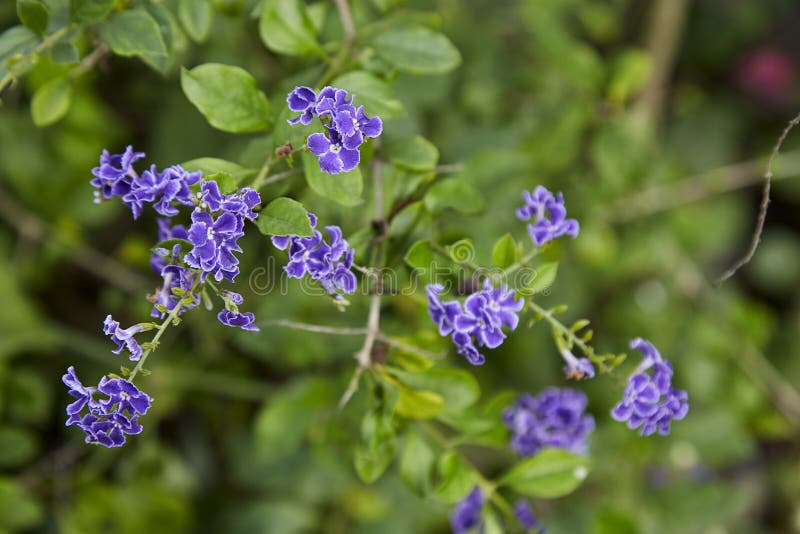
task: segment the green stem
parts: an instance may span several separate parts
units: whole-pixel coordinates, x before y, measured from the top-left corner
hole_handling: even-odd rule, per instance
[[[531,260],[541,252],[541,248],[534,248],[527,254],[521,259],[505,269],[503,274],[507,275],[512,273],[521,268],[526,266]]]
[[[17,65],[23,64],[23,62],[31,62],[31,58],[55,45],[62,38],[74,29],[76,25],[72,23],[64,27],[47,36],[29,53],[18,61]],[[12,83],[15,78],[13,73],[9,71],[0,81],[0,94],[4,91],[9,84]]]

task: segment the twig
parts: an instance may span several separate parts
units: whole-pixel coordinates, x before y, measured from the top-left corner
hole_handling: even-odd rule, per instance
[[[294,176],[303,172],[302,166],[297,168],[291,169],[269,176],[259,176],[252,184],[253,189],[260,189],[260,188]]]
[[[69,74],[72,78],[77,77],[89,71],[110,51],[109,47],[104,43],[100,43],[94,50],[83,58],[78,66],[71,70]]]
[[[63,37],[67,35],[76,27],[76,23],[71,23],[45,37],[33,50],[19,60],[15,65],[16,68],[20,65],[26,65],[31,62],[33,57],[45,51],[60,41]],[[0,81],[0,95],[15,79],[13,72],[8,72]]]
[[[432,360],[441,360],[445,355],[444,353],[435,353],[416,346],[407,344],[396,340],[379,331],[377,335],[377,339],[390,346],[408,352],[417,354]]]
[[[767,163],[767,169],[764,175],[764,182],[761,201],[756,226],[752,235],[750,245],[745,255],[719,277],[714,286],[718,286],[731,277],[742,267],[750,262],[755,253],[760,241],[767,214],[768,208],[772,175],[772,165],[790,131],[800,123],[800,112],[787,124],[773,148]]]
[[[261,323],[261,326],[276,326],[318,333],[337,335],[363,335],[367,333],[367,328],[344,328],[298,322],[287,320],[268,320]]]
[[[346,41],[348,45],[352,45],[355,41],[356,37],[355,29],[350,9],[347,0],[335,0],[335,1],[340,18]]]

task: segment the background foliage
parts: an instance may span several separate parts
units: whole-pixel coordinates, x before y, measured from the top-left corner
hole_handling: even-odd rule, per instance
[[[485,264],[498,237],[510,231],[518,241],[527,239],[513,215],[521,191],[539,183],[565,192],[571,215],[582,221],[581,237],[548,249],[549,259],[561,261],[557,280],[543,304],[569,303],[568,319],[592,317],[598,351],[621,351],[632,336],[649,337],[676,366],[676,382],[689,391],[693,408],[667,438],[642,439],[607,417],[622,384],[602,378],[582,383],[599,426],[591,441],[591,475],[578,491],[562,499],[534,502],[550,532],[800,532],[800,218],[800,142],[790,137],[777,164],[770,215],[761,248],[750,266],[718,290],[709,283],[744,249],[756,211],[764,159],[785,122],[798,111],[799,9],[793,0],[663,0],[410,1],[352,0],[359,45],[341,86],[362,87],[368,110],[385,118],[384,140],[395,167],[385,178],[392,199],[403,195],[414,172],[445,164],[464,165],[460,174],[396,221],[400,229],[419,213],[425,231],[391,247],[389,263],[399,265],[414,239],[433,236],[445,244],[469,236]],[[334,407],[351,374],[360,337],[324,336],[270,326],[257,335],[220,328],[211,315],[190,314],[179,334],[169,334],[145,384],[157,403],[147,417],[147,431],[119,451],[84,446],[78,433],[62,427],[67,399],[59,377],[72,361],[96,376],[115,364],[99,328],[107,312],[132,324],[150,311],[142,296],[158,282],[147,266],[155,223],[146,217],[136,225],[118,204],[91,205],[90,173],[101,149],[133,144],[161,167],[206,156],[228,159],[254,170],[287,135],[283,97],[296,83],[312,83],[324,73],[323,55],[336,60],[342,32],[334,3],[316,2],[295,13],[292,2],[212,0],[72,2],[83,23],[102,22],[29,65],[23,83],[5,92],[0,117],[0,463],[0,531],[85,532],[447,532],[448,503],[415,495],[400,478],[436,483],[402,456],[373,486],[358,480],[350,453],[368,397],[361,392],[341,414]],[[564,380],[548,330],[520,328],[481,368],[471,368],[485,399],[507,390],[535,392]],[[293,287],[287,295],[248,296],[258,317],[360,327],[367,299],[356,299],[346,315]],[[271,104],[264,106],[257,91],[238,100],[258,110],[241,118],[204,101],[192,88],[210,62],[245,68]],[[296,179],[267,185],[260,190],[266,199],[289,193],[330,223],[340,224],[356,248],[370,210],[333,204],[325,184]],[[435,350],[444,349],[417,297],[394,297],[383,313],[383,329]],[[65,2],[51,0],[45,20],[32,2],[19,2],[23,23],[44,34],[65,23],[53,16]],[[277,252],[252,231],[242,261],[242,279]],[[487,473],[497,473],[511,453],[466,446],[465,453]],[[0,56],[29,51],[36,43],[8,30],[0,38]],[[19,24],[14,1],[0,3],[0,27]],[[399,443],[415,459],[426,454],[412,432]],[[112,48],[76,65],[95,50],[95,36]],[[275,137],[251,132],[276,124]],[[425,140],[391,145],[416,134]],[[150,36],[131,43],[126,32]],[[341,199],[349,204],[358,182]]]

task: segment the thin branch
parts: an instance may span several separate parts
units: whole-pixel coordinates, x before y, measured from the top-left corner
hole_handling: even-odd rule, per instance
[[[389,337],[382,332],[378,332],[377,339],[390,346],[407,352],[414,353],[432,360],[439,360],[445,357],[445,353],[436,353],[423,349],[419,347],[401,342]]]
[[[336,335],[353,335],[358,336],[367,334],[367,328],[344,328],[298,322],[278,319],[279,320],[268,320],[260,323],[261,326],[276,326],[317,333]]]
[[[762,197],[755,229],[752,236],[750,245],[745,255],[719,277],[715,283],[715,286],[719,286],[725,281],[730,278],[741,268],[745,265],[750,262],[755,253],[760,241],[767,214],[771,184],[771,180],[773,176],[772,167],[774,160],[777,156],[783,143],[787,137],[790,131],[800,123],[800,112],[786,126],[776,143],[770,155],[767,165],[767,169],[764,175],[764,183],[762,193]]]
[[[286,179],[303,172],[302,166],[297,168],[291,169],[269,176],[258,177],[252,184],[253,189],[260,189],[260,188],[280,181]]]
[[[351,45],[355,42],[356,38],[355,28],[348,2],[347,0],[335,0],[347,44]]]

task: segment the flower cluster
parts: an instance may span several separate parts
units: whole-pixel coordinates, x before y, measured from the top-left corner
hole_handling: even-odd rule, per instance
[[[301,114],[289,120],[290,124],[299,124],[308,125],[316,116],[322,120],[328,135],[321,133],[312,133],[307,140],[307,147],[319,160],[321,170],[330,174],[336,174],[354,169],[360,161],[359,147],[364,143],[365,139],[378,137],[382,131],[382,122],[379,117],[367,117],[362,106],[354,107],[347,91],[327,86],[317,94],[310,87],[296,87],[287,97],[287,103],[290,110]]]
[[[647,436],[657,432],[662,435],[670,434],[670,421],[683,419],[689,411],[687,391],[674,389],[671,384],[673,372],[670,362],[662,358],[658,350],[649,342],[640,338],[636,338],[630,342],[630,347],[641,352],[644,359],[629,379],[622,400],[613,408],[611,415],[615,420],[626,423],[630,429],[639,429],[640,435]],[[644,372],[653,367],[652,375]]]
[[[151,403],[151,398],[139,390],[129,381],[119,378],[102,377],[97,387],[87,387],[82,384],[75,373],[74,367],[70,366],[61,379],[69,389],[69,395],[77,399],[66,408],[67,416],[66,426],[78,426],[86,435],[85,443],[96,443],[108,447],[118,447],[125,443],[127,435],[139,434],[143,429],[138,423],[139,416],[147,413]],[[81,414],[87,408],[86,413]]]
[[[528,226],[528,232],[536,247],[542,245],[564,235],[569,235],[575,238],[579,232],[579,223],[574,219],[567,219],[563,196],[560,192],[555,196],[543,186],[537,186],[533,192],[524,191],[522,195],[525,205],[518,209],[516,213],[518,218],[524,221],[533,220]]]
[[[485,502],[484,497],[479,486],[475,486],[467,496],[461,501],[457,505],[450,517],[451,526],[454,534],[466,534],[471,530],[481,525],[481,512]]]
[[[338,299],[342,298],[341,293],[349,294],[355,291],[357,283],[356,277],[352,271],[354,252],[342,235],[342,230],[337,226],[326,226],[325,229],[329,236],[330,243],[325,241],[321,232],[316,229],[317,217],[311,213],[307,213],[313,230],[312,236],[303,237],[294,235],[272,237],[272,242],[275,247],[281,250],[288,250],[289,262],[283,269],[289,277],[299,279],[308,274],[310,278],[316,281],[330,294],[335,294]]]
[[[515,300],[514,292],[503,286],[496,290],[487,278],[483,289],[470,295],[462,305],[457,301],[442,302],[439,295],[444,288],[439,283],[426,286],[429,313],[433,321],[437,324],[440,335],[444,336],[449,335],[456,346],[457,352],[466,358],[472,365],[481,365],[485,363],[485,356],[479,352],[475,344],[476,339],[479,346],[495,348],[501,345],[506,337],[502,330],[503,326],[515,330],[519,321],[517,313],[521,310],[524,304],[523,300]]]
[[[595,424],[593,416],[584,413],[587,405],[587,397],[581,392],[573,389],[552,387],[546,389],[536,397],[526,394],[521,395],[515,404],[506,409],[503,415],[504,423],[512,431],[511,446],[520,455],[527,456],[535,454],[544,447],[560,448],[578,454],[584,454],[587,449],[587,437],[594,430]]]

